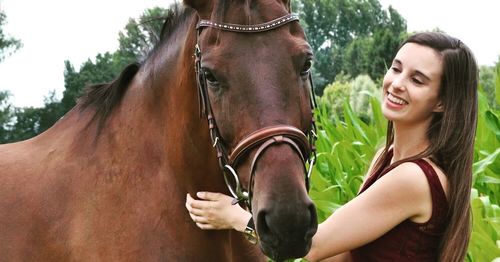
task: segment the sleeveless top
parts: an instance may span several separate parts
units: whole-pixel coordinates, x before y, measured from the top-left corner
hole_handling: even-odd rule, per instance
[[[377,239],[351,251],[352,261],[357,262],[376,262],[380,261],[403,262],[414,262],[438,261],[438,248],[448,222],[448,204],[445,193],[434,169],[425,159],[419,159],[411,162],[416,164],[421,168],[425,175],[429,184],[432,198],[432,213],[430,218],[427,222],[421,223],[414,222],[409,219],[405,220]],[[396,166],[388,168],[392,154],[392,149],[389,153],[388,163],[384,163],[383,171],[374,174],[369,177],[359,194],[363,192],[384,175]]]

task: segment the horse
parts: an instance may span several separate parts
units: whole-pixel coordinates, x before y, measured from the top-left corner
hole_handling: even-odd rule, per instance
[[[16,143],[0,145],[0,260],[17,261],[265,261],[268,257],[278,261],[306,255],[317,227],[315,208],[308,195],[307,162],[312,156],[314,149],[311,143],[314,128],[310,72],[312,52],[296,15],[291,14],[290,0],[185,0],[182,4],[175,4],[163,27],[160,41],[144,61],[127,66],[113,82],[92,86],[78,101],[77,105],[49,129],[36,137]],[[239,204],[247,203],[254,219],[260,245],[253,245],[239,232],[228,230],[199,230],[191,220],[184,206],[187,192],[192,195],[201,190],[232,193]]]

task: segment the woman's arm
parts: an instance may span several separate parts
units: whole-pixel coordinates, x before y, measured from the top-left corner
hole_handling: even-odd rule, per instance
[[[313,237],[312,247],[306,259],[312,261],[318,261],[356,248],[375,240],[406,219],[418,219],[424,221],[429,218],[432,212],[432,202],[430,190],[427,180],[422,170],[415,163],[403,163],[392,170],[378,180],[364,192],[337,210],[325,221],[319,225],[317,233]]]

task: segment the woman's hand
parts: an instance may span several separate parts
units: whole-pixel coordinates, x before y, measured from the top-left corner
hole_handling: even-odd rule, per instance
[[[220,193],[204,192],[198,192],[196,196],[202,200],[194,200],[188,193],[186,197],[186,207],[189,212],[190,216],[199,228],[204,229],[234,229],[241,232],[244,231],[248,222],[252,215],[238,205],[231,205],[233,198]]]

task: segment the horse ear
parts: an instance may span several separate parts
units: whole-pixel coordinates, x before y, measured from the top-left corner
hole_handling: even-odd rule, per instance
[[[184,4],[196,10],[201,19],[204,19],[209,20],[212,9],[213,1],[211,0],[183,0]]]

